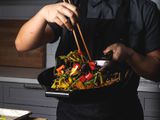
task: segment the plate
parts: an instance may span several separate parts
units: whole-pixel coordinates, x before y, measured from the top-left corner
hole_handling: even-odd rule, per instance
[[[31,111],[23,110],[9,109],[4,108],[0,108],[0,116],[4,116],[6,119],[7,120],[14,120],[14,119],[18,120],[25,119],[23,118],[28,117],[31,113]]]

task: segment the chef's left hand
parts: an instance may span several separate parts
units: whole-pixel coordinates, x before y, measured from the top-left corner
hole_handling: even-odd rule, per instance
[[[113,51],[113,55],[112,59],[115,61],[122,61],[127,59],[132,50],[132,49],[127,47],[123,44],[119,43],[115,43],[111,45],[106,48],[103,52],[105,54],[110,51]]]

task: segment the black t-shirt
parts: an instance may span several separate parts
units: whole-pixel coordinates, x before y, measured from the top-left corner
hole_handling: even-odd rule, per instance
[[[149,52],[160,48],[160,34],[159,36],[160,30],[160,12],[157,7],[155,3],[154,3],[149,0],[130,0],[130,32],[129,36],[130,38],[129,42],[130,41],[129,45],[135,50],[140,53],[145,54]],[[117,11],[120,5],[122,0],[87,0],[89,1],[87,7],[88,7],[86,15],[87,18],[95,18],[99,19],[101,18],[110,19],[114,19],[117,13]],[[62,28],[61,28],[55,24],[51,24],[50,22],[50,25],[55,33],[56,33],[56,36],[54,40],[52,41],[55,42],[61,36],[63,35],[62,30]],[[80,0],[74,0],[75,5],[80,3]],[[65,50],[63,54],[67,54]],[[104,14],[102,16],[102,10]],[[62,54],[58,54],[55,56],[57,56]],[[78,5],[76,6],[80,7],[80,5]]]
[[[129,0],[129,8],[127,12],[128,16],[124,16],[124,20],[126,20],[127,25],[123,21],[119,21],[120,26],[122,22],[123,24],[121,25],[129,26],[121,31],[120,29],[116,31],[115,28],[111,33],[110,31],[114,22],[117,18],[117,15],[120,7],[122,7],[122,0],[73,0],[75,5],[77,5],[80,9],[80,14],[81,18],[80,23],[87,45],[90,51],[93,58],[97,59],[97,57],[102,57],[102,50],[110,44],[108,43],[121,42],[127,45],[127,46],[132,48],[140,54],[144,55],[154,50],[160,49],[160,14],[155,4],[149,0]],[[49,24],[56,33],[56,38],[53,42],[57,40],[60,36],[61,37],[59,45],[57,49],[56,56],[57,57],[61,55],[66,55],[72,50],[76,49],[76,46],[74,42],[72,33],[66,30],[61,28],[55,24]],[[126,81],[122,86],[123,92],[126,91],[128,92],[123,94],[131,95],[127,99],[132,98],[131,96],[136,94],[139,83],[139,76],[132,69]],[[61,109],[64,107],[65,112],[74,112],[77,114],[83,111],[78,111],[73,104],[69,103],[70,104],[60,104]],[[88,108],[85,104],[85,109],[92,108],[95,104],[89,103]],[[71,105],[75,111],[69,109]],[[119,37],[113,37],[117,35]],[[92,101],[92,98],[88,100]],[[96,102],[96,106],[99,102]],[[109,104],[113,104],[110,101]],[[64,113],[63,109],[62,111],[63,115]],[[132,111],[133,114],[136,111]],[[102,97],[98,99],[103,99]],[[96,111],[97,109],[99,107],[96,107]],[[85,113],[87,111],[84,111],[84,115]],[[128,32],[126,32],[127,30],[128,28]],[[59,112],[62,110],[58,110]],[[121,38],[123,39],[122,42]],[[112,36],[109,35],[112,34]],[[114,32],[115,29],[115,34]],[[105,42],[108,41],[110,42]]]

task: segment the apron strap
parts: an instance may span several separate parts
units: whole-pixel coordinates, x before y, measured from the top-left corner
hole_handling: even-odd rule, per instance
[[[117,12],[117,14],[112,28],[114,28],[110,31],[111,37],[111,38],[113,41],[113,43],[118,42],[122,43],[126,45],[128,45],[129,39],[129,20],[130,4],[130,0],[123,0],[121,5]]]

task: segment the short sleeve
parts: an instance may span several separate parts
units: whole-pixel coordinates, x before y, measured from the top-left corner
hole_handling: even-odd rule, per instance
[[[144,31],[145,47],[144,45],[145,49],[145,53],[147,53],[155,50],[160,49],[160,12],[157,7],[155,3],[151,2],[147,2],[149,3],[145,3],[143,7],[143,11],[144,25]]]
[[[59,26],[55,23],[48,23],[48,24],[51,28],[55,34],[55,36],[54,40],[53,40],[49,43],[52,43],[58,40],[58,39],[62,34],[62,27]],[[54,3],[62,2],[62,0],[58,0]]]
[[[55,23],[48,23],[51,28],[54,32],[55,33],[55,37],[54,40],[53,40],[49,43],[52,43],[58,40],[58,39],[62,34],[62,27],[59,26]]]

